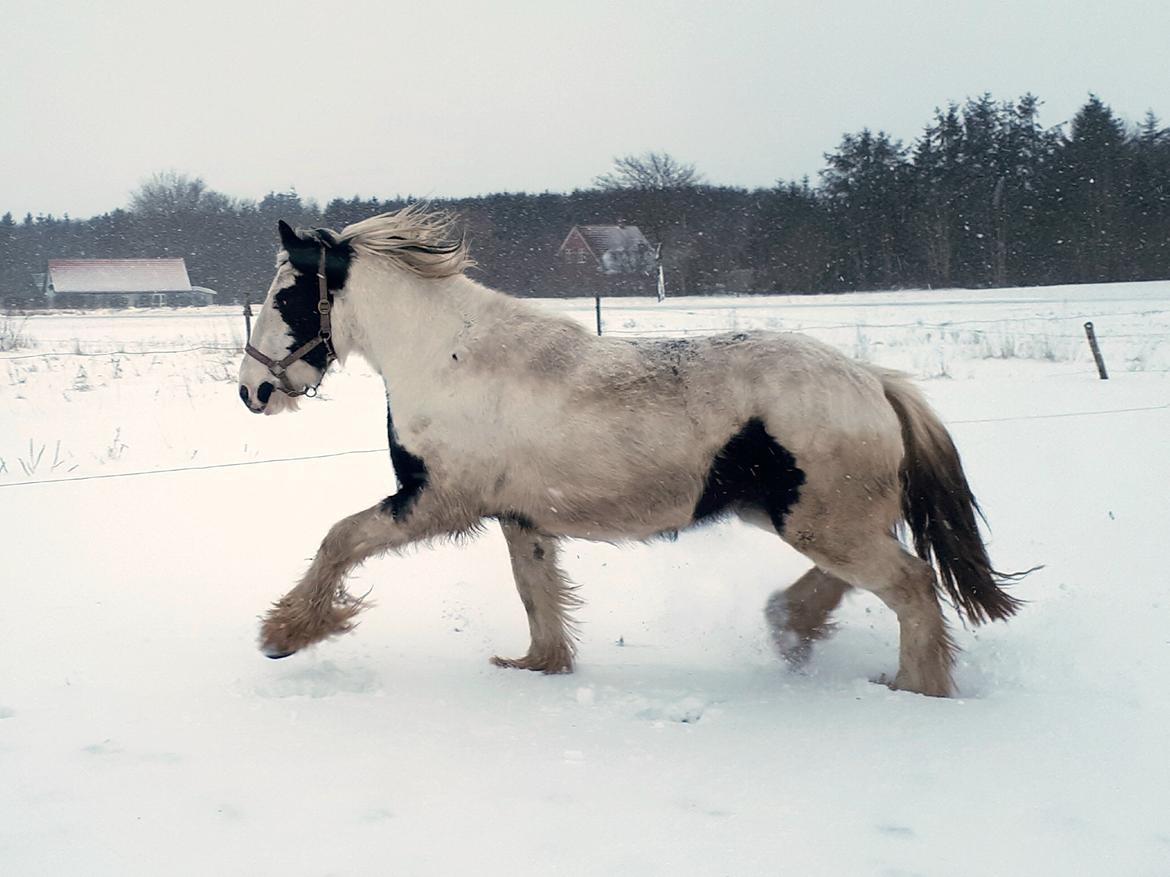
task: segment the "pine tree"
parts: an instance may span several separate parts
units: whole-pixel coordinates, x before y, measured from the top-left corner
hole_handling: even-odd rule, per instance
[[[1065,231],[1063,239],[1070,255],[1071,279],[1077,282],[1100,282],[1126,278],[1127,248],[1122,226],[1128,151],[1124,125],[1096,95],[1092,95],[1073,119],[1070,132],[1060,151],[1059,172],[1064,199],[1061,226]]]
[[[903,284],[914,274],[910,256],[909,237],[914,195],[906,149],[883,132],[874,133],[865,128],[857,135],[846,134],[835,153],[826,155],[829,167],[821,173],[830,213],[842,233],[840,267],[844,284],[850,288],[886,288]]]
[[[1129,237],[1136,279],[1163,279],[1170,276],[1170,130],[1164,128],[1151,110],[1146,115],[1131,143],[1131,157],[1125,203],[1125,224]]]

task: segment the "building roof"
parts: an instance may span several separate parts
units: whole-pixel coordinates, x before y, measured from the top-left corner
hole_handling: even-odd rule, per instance
[[[635,251],[642,247],[650,248],[650,243],[636,225],[580,225],[573,228],[562,244],[560,250],[564,248],[575,231],[580,233],[593,255],[600,261],[605,253],[615,251]]]
[[[50,260],[48,264],[48,281],[56,293],[186,292],[192,291],[184,259],[90,259]]]

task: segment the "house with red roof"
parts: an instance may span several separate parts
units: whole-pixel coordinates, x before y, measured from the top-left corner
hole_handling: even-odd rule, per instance
[[[572,228],[558,250],[558,256],[566,266],[586,266],[606,275],[635,274],[650,274],[656,269],[655,249],[638,227],[619,223],[615,225],[579,225]]]
[[[212,303],[216,294],[213,290],[191,285],[184,258],[161,258],[157,259],[57,259],[49,261],[42,288],[48,307],[110,308],[129,307],[204,306]]]

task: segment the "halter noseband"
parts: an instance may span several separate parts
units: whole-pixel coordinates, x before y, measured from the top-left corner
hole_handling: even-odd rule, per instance
[[[322,343],[326,349],[326,369],[337,358],[331,339],[331,304],[328,293],[325,264],[326,260],[326,248],[323,242],[320,253],[318,271],[319,299],[317,305],[317,311],[320,317],[320,325],[318,335],[278,361],[274,360],[253,347],[249,340],[245,347],[246,355],[250,356],[266,366],[271,374],[280,382],[282,391],[289,396],[316,396],[317,385],[296,390],[289,381],[287,375],[287,368],[304,357]]]

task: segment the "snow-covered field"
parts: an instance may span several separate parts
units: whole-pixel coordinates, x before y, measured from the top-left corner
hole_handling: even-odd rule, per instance
[[[808,563],[776,539],[731,523],[682,535],[678,542],[622,547],[569,543],[566,564],[586,600],[578,673],[554,678],[489,667],[489,655],[522,653],[528,636],[499,533],[368,563],[351,588],[376,601],[355,634],[277,663],[254,650],[256,616],[295,580],[331,522],[391,492],[381,384],[355,361],[292,416],[253,418],[239,402],[234,381],[244,326],[236,310],[47,315],[9,321],[23,345],[0,354],[0,533],[3,609],[0,613],[0,875],[335,875],[556,874],[609,875],[1168,875],[1170,862],[1170,283],[983,291],[943,291],[842,296],[606,302],[606,332],[660,336],[737,328],[801,329],[852,354],[915,373],[952,428],[991,525],[992,558],[1007,570],[1046,564],[1016,589],[1030,604],[1011,624],[959,631],[961,698],[943,701],[890,691],[867,680],[896,666],[896,622],[876,600],[857,593],[841,609],[838,635],[818,647],[805,674],[788,673],[769,649],[761,612],[767,594],[801,575]],[[1112,376],[1100,382],[1083,337],[1083,322],[1094,321]],[[593,325],[592,301],[541,302]]]

